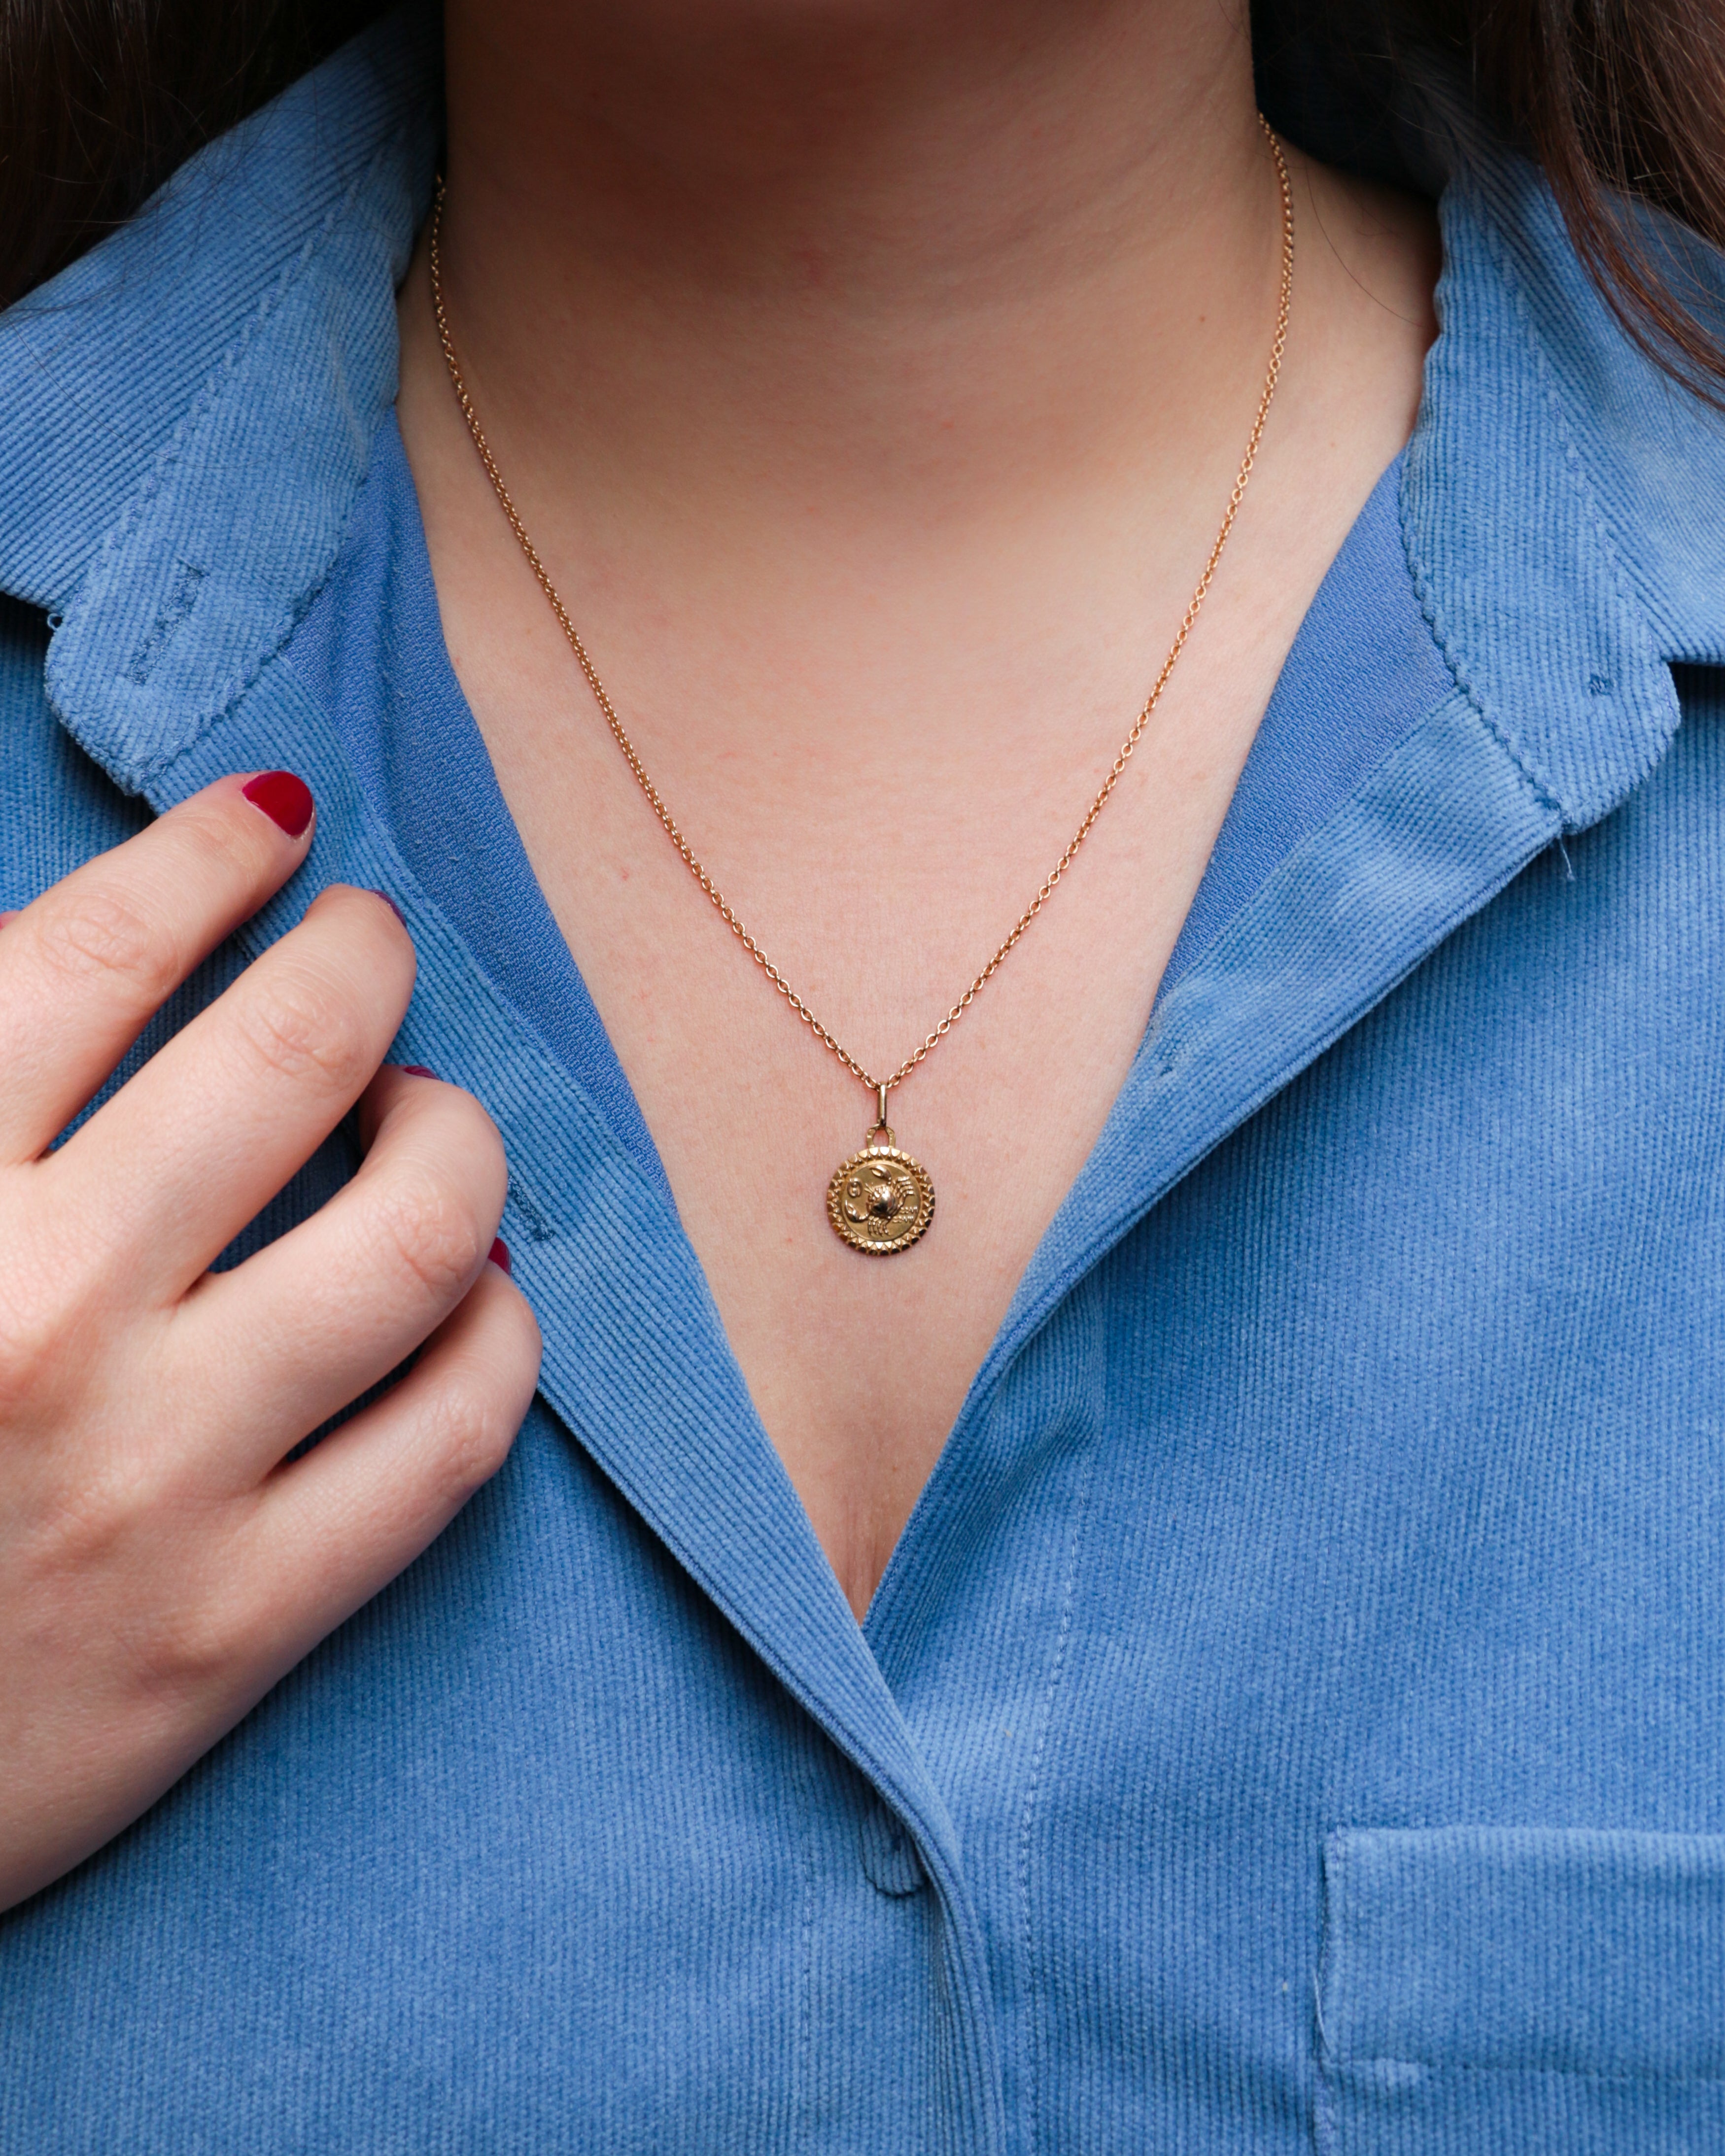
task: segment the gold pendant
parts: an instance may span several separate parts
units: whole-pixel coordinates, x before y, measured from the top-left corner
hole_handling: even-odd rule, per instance
[[[865,1147],[842,1163],[830,1180],[827,1197],[828,1216],[834,1230],[850,1247],[868,1255],[892,1255],[908,1249],[927,1231],[934,1213],[935,1191],[931,1176],[916,1159],[896,1147],[893,1131],[882,1120],[871,1132]]]

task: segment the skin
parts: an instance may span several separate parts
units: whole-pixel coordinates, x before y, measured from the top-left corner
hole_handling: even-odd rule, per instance
[[[1185,0],[452,0],[445,288],[464,369],[507,483],[655,778],[716,880],[798,990],[868,1069],[895,1069],[995,947],[1076,828],[1168,649],[1214,536],[1257,403],[1273,327],[1281,223],[1272,165],[1255,121],[1244,8]],[[423,505],[449,646],[538,877],[634,1088],[756,1404],[855,1610],[863,1614],[1031,1254],[1091,1149],[1123,1080],[1286,652],[1326,567],[1414,418],[1439,254],[1427,209],[1317,168],[1292,153],[1299,239],[1292,334],[1257,470],[1200,624],[1116,797],[1044,915],[953,1032],[891,1103],[896,1136],[935,1175],[939,1209],[923,1242],[891,1260],[849,1252],[825,1222],[825,1181],[872,1122],[871,1097],[796,1024],[695,887],[629,775],[500,513],[459,416],[434,335],[424,249],[402,294],[403,433]]]
[[[1203,0],[450,0],[448,290],[472,387],[516,498],[655,773],[712,871],[796,985],[865,1062],[890,1070],[977,971],[1070,835],[1169,644],[1220,518],[1268,357],[1279,235],[1273,172],[1254,117],[1243,14]],[[537,1375],[537,1329],[489,1250],[506,1181],[496,1131],[458,1091],[380,1065],[412,990],[409,939],[376,896],[338,888],[58,1150],[47,1149],[178,980],[295,872],[306,851],[243,797],[241,774],[208,790],[0,925],[0,1905],[35,1892],[136,1818],[309,1649],[422,1550],[506,1452]],[[1322,571],[1414,418],[1437,253],[1425,212],[1294,160],[1301,239],[1292,337],[1257,474],[1198,631],[1113,804],[1032,932],[891,1109],[900,1138],[936,1175],[940,1211],[922,1245],[885,1262],[845,1251],[824,1224],[826,1178],[862,1140],[872,1102],[787,1014],[697,892],[634,786],[502,522],[457,415],[432,332],[423,253],[403,292],[402,424],[424,509],[448,641],[532,862],[637,1093],[752,1394],[854,1609],[863,1614],[1030,1254],[1091,1147],[1125,1075],[1278,670]],[[231,1273],[208,1265],[357,1101],[368,1148],[362,1173],[326,1209]],[[302,1460],[286,1454],[423,1342],[412,1375]]]
[[[453,1088],[379,1065],[412,992],[413,952],[392,909],[374,894],[336,887],[57,1150],[46,1151],[177,982],[300,866],[312,832],[292,839],[243,796],[241,778],[222,781],[54,887],[0,929],[0,1907],[24,1897],[101,1845],[162,1793],[305,1652],[418,1553],[502,1460],[533,1393],[540,1344],[531,1311],[500,1269],[486,1263],[506,1193],[501,1142],[478,1103]],[[212,1275],[209,1263],[357,1101],[367,1154],[357,1179],[318,1214],[234,1270]],[[293,1465],[284,1455],[424,1342],[426,1351],[404,1381]]]

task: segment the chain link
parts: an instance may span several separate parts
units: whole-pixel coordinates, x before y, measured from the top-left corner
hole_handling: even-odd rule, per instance
[[[801,998],[732,906],[696,854],[643,763],[583,640],[513,502],[484,433],[457,359],[443,290],[440,243],[446,190],[439,176],[430,234],[431,283],[437,329],[454,393],[470,437],[512,532],[569,645],[629,768],[694,880],[742,946],[797,1017],[850,1073],[882,1099],[915,1071],[949,1032],[1024,936],[1060,882],[1110,799],[1156,710],[1199,615],[1235,525],[1256,459],[1285,355],[1291,301],[1294,266],[1294,208],[1289,171],[1276,132],[1258,116],[1274,160],[1280,192],[1282,226],[1280,287],[1275,336],[1260,398],[1223,521],[1177,633],[1137,717],[1073,837],[999,947],[942,1019],[887,1079],[876,1079],[851,1055]]]

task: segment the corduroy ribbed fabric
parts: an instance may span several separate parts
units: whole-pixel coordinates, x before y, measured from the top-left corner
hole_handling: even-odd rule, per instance
[[[338,878],[393,891],[419,950],[419,986],[395,1052],[474,1089],[503,1129],[513,1177],[505,1232],[547,1339],[542,1392],[507,1466],[424,1558],[304,1663],[136,1827],[0,1924],[0,2151],[229,2156],[233,2151],[1102,2152],[1635,2152],[1725,2150],[1725,428],[1649,368],[1586,285],[1538,177],[1507,156],[1477,158],[1445,190],[1440,336],[1414,440],[1353,542],[1370,577],[1328,584],[1266,725],[1141,1054],[1091,1158],[1034,1257],[862,1628],[854,1622],[751,1403],[653,1160],[614,1096],[439,889],[426,832],[367,763],[412,656],[318,612],[362,573],[396,365],[392,292],[425,203],[435,130],[434,49],[395,18],[184,170],[149,212],[0,322],[0,880],[8,906],[223,770],[290,764],[316,789],[321,821],[309,867],[184,993],[153,1042]],[[352,1165],[332,1143],[254,1229],[247,1247],[320,1200]]]

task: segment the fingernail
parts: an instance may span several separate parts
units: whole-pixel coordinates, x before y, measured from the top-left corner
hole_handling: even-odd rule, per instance
[[[399,906],[388,892],[380,888],[372,887],[372,894],[379,897],[389,906],[403,926],[406,927],[405,918]]]
[[[507,1276],[513,1271],[509,1251],[504,1241],[500,1238],[495,1240],[489,1255],[489,1261],[497,1265]]]
[[[408,1065],[398,1067],[405,1074],[422,1078],[435,1080],[438,1075],[429,1067],[418,1065]]]
[[[11,921],[19,916],[17,910],[0,911],[0,929],[3,929]]]
[[[303,834],[311,820],[314,805],[312,793],[301,778],[285,770],[261,773],[249,781],[242,789],[245,798],[273,820],[289,836],[296,839]]]

